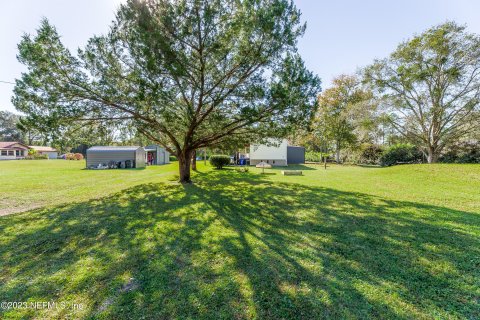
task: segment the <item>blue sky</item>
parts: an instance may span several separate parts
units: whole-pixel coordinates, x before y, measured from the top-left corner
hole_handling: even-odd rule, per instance
[[[352,73],[358,68],[371,63],[373,59],[385,57],[394,50],[399,43],[432,26],[450,20],[467,25],[470,32],[480,33],[480,1],[476,0],[332,0],[294,0],[302,12],[302,19],[307,22],[307,30],[305,35],[299,42],[299,51],[306,62],[307,66],[321,77],[324,88],[328,87],[332,78],[340,73]],[[57,28],[65,45],[72,50],[84,45],[90,36],[106,32],[116,8],[123,0],[11,0],[0,2],[0,81],[13,82],[25,68],[16,61],[17,45],[24,32],[33,33],[38,26],[42,17],[47,17]],[[0,83],[0,110],[16,111],[10,102],[13,85]]]

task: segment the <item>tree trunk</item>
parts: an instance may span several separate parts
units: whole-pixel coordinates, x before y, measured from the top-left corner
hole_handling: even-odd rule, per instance
[[[340,144],[337,140],[336,147],[336,163],[339,164],[340,162]]]
[[[196,163],[196,150],[195,150],[193,151],[192,152],[192,159],[191,166],[192,170],[196,171],[197,170]]]
[[[433,163],[436,163],[438,159],[439,152],[438,148],[432,147],[433,146],[429,147],[428,148],[427,162],[430,164]]]
[[[190,171],[191,159],[191,152],[189,151],[183,151],[178,154],[179,169],[179,182],[184,183],[191,183]]]

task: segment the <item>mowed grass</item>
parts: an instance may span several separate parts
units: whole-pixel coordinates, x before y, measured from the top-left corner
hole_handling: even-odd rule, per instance
[[[172,182],[176,164],[139,170],[95,171],[81,170],[81,164],[65,161],[0,162],[0,177],[16,177],[19,184],[10,184],[15,190],[1,186],[0,193],[12,203],[27,204],[32,198],[45,207],[0,217],[0,296],[2,301],[51,301],[65,304],[67,308],[0,310],[0,318],[174,319],[480,319],[480,165],[411,165],[388,168],[332,167],[299,166],[306,175],[284,177],[277,168],[262,176],[255,168],[244,174],[230,169],[218,171],[200,165],[194,184],[185,186]],[[82,303],[82,311],[68,306]],[[40,188],[42,176],[49,181]],[[42,197],[31,194],[42,191]]]
[[[147,169],[106,170],[85,170],[85,161],[47,160],[37,160],[35,161],[0,161],[0,215],[51,205],[89,200],[93,198],[103,197],[135,185],[158,181],[160,176],[169,177],[177,171],[172,165],[151,167]]]

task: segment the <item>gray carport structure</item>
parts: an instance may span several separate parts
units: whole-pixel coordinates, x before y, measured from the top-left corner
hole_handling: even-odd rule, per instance
[[[145,150],[143,147],[135,146],[94,146],[86,150],[86,168],[95,168],[100,165],[104,166],[108,166],[111,161],[118,163],[125,163],[125,161],[130,161],[133,168],[142,168],[146,166],[145,159]]]

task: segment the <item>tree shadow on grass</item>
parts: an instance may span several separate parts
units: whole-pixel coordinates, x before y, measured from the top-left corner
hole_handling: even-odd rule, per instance
[[[125,190],[111,197],[4,217],[0,219],[0,295],[3,301],[65,301],[84,304],[84,310],[0,310],[5,317],[75,318],[190,318],[194,319],[231,318],[305,319],[320,318],[479,318],[480,215],[422,204],[386,200],[365,194],[343,192],[332,189],[269,181],[260,175],[224,170],[198,174],[195,184],[182,186],[174,183],[148,184]]]

